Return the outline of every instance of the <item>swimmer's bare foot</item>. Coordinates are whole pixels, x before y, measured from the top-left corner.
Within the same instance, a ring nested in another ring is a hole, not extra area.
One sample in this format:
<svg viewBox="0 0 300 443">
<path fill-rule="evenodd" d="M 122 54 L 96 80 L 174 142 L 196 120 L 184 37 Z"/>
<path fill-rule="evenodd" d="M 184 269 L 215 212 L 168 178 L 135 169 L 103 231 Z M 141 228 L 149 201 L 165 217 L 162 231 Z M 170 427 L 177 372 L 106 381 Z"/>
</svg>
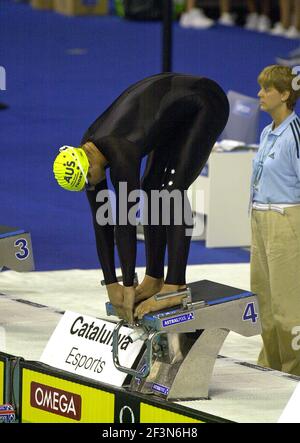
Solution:
<svg viewBox="0 0 300 443">
<path fill-rule="evenodd" d="M 123 290 L 124 299 L 123 304 L 124 319 L 130 324 L 134 324 L 134 315 L 135 295 L 135 289 L 132 285 L 131 287 L 124 287 Z"/>
<path fill-rule="evenodd" d="M 124 318 L 124 306 L 123 308 L 124 300 L 124 290 L 123 286 L 117 283 L 113 283 L 106 286 L 107 291 L 109 299 L 111 303 L 114 307 L 117 313 L 118 317 L 123 318 Z"/>
<path fill-rule="evenodd" d="M 142 302 L 136 307 L 135 311 L 134 316 L 140 319 L 149 312 L 153 312 L 172 307 L 177 305 L 181 303 L 183 296 L 175 296 L 164 300 L 158 301 L 155 300 L 154 295 L 152 297 Z M 164 284 L 160 292 L 160 294 L 178 291 L 186 288 L 186 285 L 174 285 Z"/>
<path fill-rule="evenodd" d="M 144 279 L 141 284 L 139 284 L 136 288 L 136 295 L 135 302 L 138 303 L 143 300 L 147 299 L 160 292 L 163 286 L 163 278 L 154 278 L 150 276 L 146 275 L 145 275 Z"/>
<path fill-rule="evenodd" d="M 111 284 L 106 286 L 109 299 L 111 303 L 114 307 L 118 317 L 125 320 L 130 324 L 133 324 L 134 320 L 133 313 L 135 302 L 135 289 L 133 286 L 127 287 L 121 285 L 117 283 Z"/>
</svg>

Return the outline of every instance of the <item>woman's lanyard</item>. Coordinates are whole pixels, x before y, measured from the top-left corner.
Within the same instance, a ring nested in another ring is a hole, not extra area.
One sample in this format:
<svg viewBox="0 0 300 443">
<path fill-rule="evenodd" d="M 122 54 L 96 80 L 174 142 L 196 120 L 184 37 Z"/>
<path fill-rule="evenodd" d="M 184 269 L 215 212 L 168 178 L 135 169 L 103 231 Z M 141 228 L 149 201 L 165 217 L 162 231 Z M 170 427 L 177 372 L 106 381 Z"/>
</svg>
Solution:
<svg viewBox="0 0 300 443">
<path fill-rule="evenodd" d="M 254 171 L 254 175 L 253 184 L 252 183 L 253 190 L 257 191 L 258 190 L 258 186 L 262 176 L 264 165 L 264 164 L 269 153 L 271 152 L 275 145 L 279 137 L 277 136 L 274 140 L 267 152 L 267 146 L 264 146 L 260 155 L 259 158 L 258 164 L 256 166 Z"/>
<path fill-rule="evenodd" d="M 253 179 L 251 188 L 251 192 L 249 204 L 248 214 L 250 215 L 252 205 L 255 191 L 258 191 L 258 186 L 262 176 L 263 171 L 264 163 L 269 153 L 271 152 L 275 145 L 279 137 L 277 135 L 274 140 L 270 148 L 267 151 L 267 145 L 265 145 L 260 154 L 258 163 L 255 168 L 253 174 Z"/>
</svg>

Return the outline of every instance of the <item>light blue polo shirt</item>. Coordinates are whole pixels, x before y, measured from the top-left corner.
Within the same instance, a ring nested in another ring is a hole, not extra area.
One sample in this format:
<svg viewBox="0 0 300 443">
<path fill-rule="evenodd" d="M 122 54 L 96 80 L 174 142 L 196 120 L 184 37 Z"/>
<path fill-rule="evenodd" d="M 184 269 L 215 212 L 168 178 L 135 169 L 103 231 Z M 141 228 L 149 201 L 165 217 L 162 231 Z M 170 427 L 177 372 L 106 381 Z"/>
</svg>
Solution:
<svg viewBox="0 0 300 443">
<path fill-rule="evenodd" d="M 260 145 L 259 149 L 253 161 L 253 173 L 251 183 L 251 201 L 260 203 L 289 204 L 300 203 L 300 120 L 294 111 L 280 126 L 273 130 L 273 123 L 266 127 L 261 134 Z"/>
</svg>

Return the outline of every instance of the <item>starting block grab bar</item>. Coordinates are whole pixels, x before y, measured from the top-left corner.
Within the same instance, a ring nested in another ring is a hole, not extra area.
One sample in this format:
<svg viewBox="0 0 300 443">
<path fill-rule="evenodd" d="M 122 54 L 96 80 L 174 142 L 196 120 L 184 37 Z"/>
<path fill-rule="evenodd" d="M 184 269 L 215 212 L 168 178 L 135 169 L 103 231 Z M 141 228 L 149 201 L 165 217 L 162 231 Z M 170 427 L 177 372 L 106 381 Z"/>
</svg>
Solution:
<svg viewBox="0 0 300 443">
<path fill-rule="evenodd" d="M 151 364 L 153 357 L 153 347 L 155 340 L 160 334 L 160 332 L 150 331 L 147 333 L 146 348 L 146 355 L 145 357 L 148 364 L 144 365 L 141 370 L 137 370 L 120 365 L 119 356 L 119 349 L 118 345 L 119 333 L 120 329 L 124 326 L 128 326 L 128 323 L 122 319 L 116 326 L 113 332 L 113 344 L 112 348 L 113 354 L 113 361 L 116 368 L 120 371 L 134 377 L 141 378 L 146 378 L 150 373 L 151 368 Z"/>
</svg>

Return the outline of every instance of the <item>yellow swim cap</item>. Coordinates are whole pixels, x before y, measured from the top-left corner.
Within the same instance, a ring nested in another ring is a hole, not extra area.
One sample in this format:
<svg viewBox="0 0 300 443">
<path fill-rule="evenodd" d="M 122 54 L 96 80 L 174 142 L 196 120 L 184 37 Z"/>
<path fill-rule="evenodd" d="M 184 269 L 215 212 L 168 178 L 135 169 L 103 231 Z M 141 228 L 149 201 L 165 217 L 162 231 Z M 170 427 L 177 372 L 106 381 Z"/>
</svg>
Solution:
<svg viewBox="0 0 300 443">
<path fill-rule="evenodd" d="M 87 175 L 89 167 L 89 162 L 86 154 L 82 148 L 76 148 L 69 146 L 64 146 L 59 150 L 60 152 L 56 158 L 53 165 L 53 169 L 54 175 L 59 185 L 63 188 L 70 191 L 82 191 L 88 182 Z"/>
</svg>

